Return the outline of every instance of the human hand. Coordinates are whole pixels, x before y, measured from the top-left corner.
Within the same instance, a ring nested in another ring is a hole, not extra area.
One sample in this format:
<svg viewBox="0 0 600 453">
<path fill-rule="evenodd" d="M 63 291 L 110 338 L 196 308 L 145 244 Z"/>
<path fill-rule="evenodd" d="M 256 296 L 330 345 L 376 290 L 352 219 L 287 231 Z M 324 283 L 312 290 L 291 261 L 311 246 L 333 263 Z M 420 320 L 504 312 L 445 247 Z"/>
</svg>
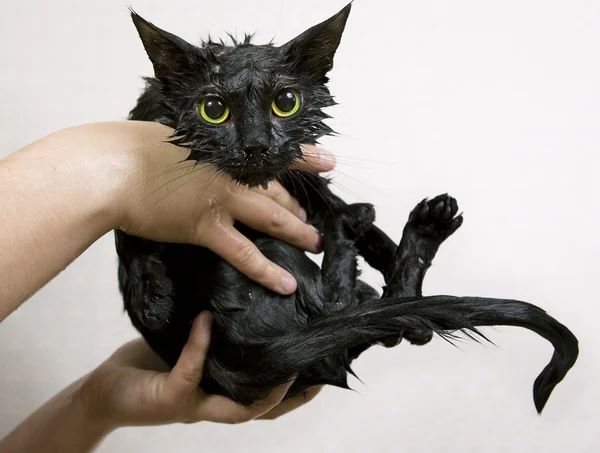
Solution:
<svg viewBox="0 0 600 453">
<path fill-rule="evenodd" d="M 203 312 L 194 322 L 188 341 L 175 367 L 169 372 L 164 364 L 140 338 L 123 346 L 91 373 L 77 380 L 54 396 L 9 433 L 0 440 L 0 452 L 91 452 L 106 436 L 119 427 L 153 425 L 207 421 L 232 424 L 241 423 L 255 419 L 273 419 L 292 411 L 314 398 L 321 388 L 314 388 L 304 396 L 282 400 L 294 379 L 276 388 L 263 400 L 249 407 L 243 406 L 221 396 L 205 394 L 199 387 L 202 377 L 204 362 L 209 347 L 211 318 L 209 312 Z"/>
<path fill-rule="evenodd" d="M 192 423 L 202 421 L 233 424 L 246 422 L 255 419 L 275 419 L 301 406 L 315 397 L 322 387 L 313 388 L 307 395 L 282 401 L 293 380 L 273 390 L 267 398 L 249 407 L 238 404 L 222 396 L 206 394 L 198 387 L 202 377 L 204 363 L 210 342 L 211 315 L 204 311 L 195 320 L 187 343 L 175 367 L 168 373 L 164 364 L 142 339 L 135 340 L 121 347 L 106 361 L 84 379 L 79 389 L 79 398 L 86 412 L 94 420 L 99 420 L 110 429 L 123 426 L 158 425 L 176 423 Z"/>
<path fill-rule="evenodd" d="M 235 229 L 233 223 L 237 221 L 305 250 L 317 253 L 321 251 L 322 243 L 321 235 L 305 222 L 307 214 L 279 183 L 271 183 L 267 189 L 249 189 L 233 182 L 228 176 L 217 173 L 215 167 L 184 160 L 190 151 L 165 142 L 173 130 L 155 123 L 141 122 L 108 123 L 113 129 L 112 136 L 118 136 L 130 145 L 119 153 L 128 155 L 120 167 L 122 171 L 120 194 L 115 201 L 115 208 L 118 213 L 118 228 L 130 234 L 158 241 L 188 243 L 209 248 L 250 278 L 279 293 L 290 294 L 296 290 L 296 282 L 290 274 L 264 257 L 252 242 Z M 318 148 L 306 146 L 305 161 L 298 161 L 294 168 L 315 172 L 331 171 L 335 164 L 333 156 Z"/>
</svg>

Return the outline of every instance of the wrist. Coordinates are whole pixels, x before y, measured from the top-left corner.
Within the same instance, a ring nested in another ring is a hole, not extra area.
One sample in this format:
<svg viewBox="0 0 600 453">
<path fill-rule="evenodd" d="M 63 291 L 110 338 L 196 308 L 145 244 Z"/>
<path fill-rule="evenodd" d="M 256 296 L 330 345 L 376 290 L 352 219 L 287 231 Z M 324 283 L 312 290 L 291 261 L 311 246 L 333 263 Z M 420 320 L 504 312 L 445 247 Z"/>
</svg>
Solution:
<svg viewBox="0 0 600 453">
<path fill-rule="evenodd" d="M 165 170 L 186 159 L 190 151 L 166 142 L 174 130 L 155 122 L 131 121 L 116 121 L 79 126 L 83 131 L 83 136 L 90 144 L 87 151 L 92 153 L 90 158 L 94 175 L 93 186 L 102 189 L 96 195 L 96 205 L 97 215 L 102 216 L 112 229 L 119 229 L 124 223 L 130 211 L 152 193 L 157 184 L 160 188 L 163 183 L 159 176 L 164 176 Z"/>
<path fill-rule="evenodd" d="M 120 427 L 109 415 L 107 412 L 102 409 L 101 396 L 99 395 L 90 396 L 87 387 L 90 386 L 86 383 L 90 376 L 88 375 L 73 383 L 67 391 L 67 398 L 71 413 L 82 421 L 82 425 L 90 437 L 95 437 L 99 439 L 104 437 Z"/>
<path fill-rule="evenodd" d="M 88 201 L 90 222 L 102 229 L 104 233 L 119 227 L 124 214 L 128 192 L 133 186 L 134 176 L 138 165 L 136 155 L 130 151 L 139 147 L 135 132 L 131 130 L 129 122 L 125 121 L 96 123 L 73 127 L 59 132 L 64 135 L 63 140 L 72 141 L 78 148 L 77 155 L 72 158 L 74 178 L 80 177 L 81 183 L 76 190 Z M 71 143 L 68 148 L 71 152 L 74 147 Z"/>
</svg>

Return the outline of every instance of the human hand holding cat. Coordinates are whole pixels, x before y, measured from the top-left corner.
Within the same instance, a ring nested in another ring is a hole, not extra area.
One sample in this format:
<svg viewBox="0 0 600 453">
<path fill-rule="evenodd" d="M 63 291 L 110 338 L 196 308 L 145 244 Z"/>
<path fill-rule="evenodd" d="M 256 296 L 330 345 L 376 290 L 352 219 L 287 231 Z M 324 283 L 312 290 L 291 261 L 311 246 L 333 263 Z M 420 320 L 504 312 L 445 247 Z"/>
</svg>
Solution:
<svg viewBox="0 0 600 453">
<path fill-rule="evenodd" d="M 290 274 L 264 257 L 255 245 L 234 227 L 234 222 L 238 221 L 254 229 L 268 234 L 305 250 L 317 253 L 321 251 L 321 234 L 306 223 L 306 213 L 279 183 L 271 183 L 267 189 L 251 189 L 235 183 L 229 176 L 218 172 L 215 166 L 183 160 L 189 155 L 189 151 L 164 142 L 172 130 L 154 123 L 128 123 L 127 130 L 134 135 L 138 143 L 127 152 L 122 192 L 118 198 L 118 228 L 130 234 L 162 242 L 188 243 L 207 247 L 252 279 L 282 294 L 293 293 L 297 284 Z M 303 162 L 298 162 L 294 168 L 315 172 L 332 170 L 335 161 L 329 153 L 311 146 Z M 122 124 L 114 124 L 115 128 L 120 129 Z"/>
<path fill-rule="evenodd" d="M 235 220 L 309 251 L 318 252 L 320 247 L 320 234 L 302 220 L 303 214 L 297 202 L 279 185 L 273 184 L 266 190 L 250 190 L 235 184 L 226 176 L 218 175 L 214 168 L 185 160 L 189 154 L 188 150 L 165 142 L 173 130 L 154 122 L 119 121 L 84 125 L 58 131 L 18 150 L 0 161 L 0 212 L 5 220 L 0 226 L 0 321 L 59 273 L 99 238 L 115 229 L 156 241 L 188 243 L 208 247 L 251 278 L 277 292 L 288 294 L 295 290 L 296 283 L 291 275 L 265 258 L 250 241 L 233 227 Z M 298 168 L 318 172 L 331 170 L 334 166 L 333 156 L 312 147 Z"/>
<path fill-rule="evenodd" d="M 218 423 L 237 424 L 257 419 L 272 420 L 299 408 L 313 399 L 323 387 L 312 387 L 306 394 L 282 400 L 293 380 L 274 389 L 267 397 L 251 406 L 244 406 L 222 396 L 206 394 L 199 386 L 203 376 L 204 363 L 209 349 L 211 336 L 211 315 L 204 311 L 195 320 L 186 345 L 175 367 L 170 371 L 143 339 L 134 340 L 124 345 L 92 372 L 76 381 L 55 396 L 0 441 L 0 452 L 78 452 L 91 451 L 109 434 L 117 428 L 129 426 L 150 426 L 207 421 Z"/>
<path fill-rule="evenodd" d="M 77 400 L 82 403 L 84 413 L 96 422 L 108 424 L 108 429 L 123 426 L 158 425 L 174 423 L 189 423 L 208 421 L 219 423 L 236 424 L 258 419 L 275 419 L 311 401 L 320 391 L 321 387 L 312 388 L 307 394 L 282 401 L 293 380 L 276 388 L 263 400 L 249 407 L 237 403 L 223 396 L 205 394 L 199 386 L 203 372 L 204 361 L 210 344 L 211 318 L 209 313 L 203 312 L 195 320 L 187 343 L 175 367 L 170 372 L 143 339 L 134 340 L 121 347 L 107 360 L 85 378 L 77 389 Z"/>
<path fill-rule="evenodd" d="M 282 188 L 275 185 L 266 190 L 250 191 L 239 187 L 210 168 L 183 161 L 187 156 L 187 150 L 164 142 L 172 131 L 157 123 L 124 121 L 92 124 L 61 130 L 23 148 L 0 160 L 0 240 L 0 322 L 40 288 L 57 275 L 100 237 L 117 228 L 151 239 L 206 245 L 248 274 L 276 290 L 294 291 L 293 284 L 284 289 L 281 280 L 286 273 L 246 246 L 246 241 L 233 227 L 233 221 L 238 220 L 309 250 L 318 251 L 317 233 L 300 219 L 302 214 L 298 205 Z M 291 411 L 313 398 L 321 388 L 312 388 L 305 397 L 282 400 L 292 382 L 279 387 L 263 400 L 249 408 L 222 397 L 206 394 L 198 389 L 210 340 L 209 314 L 203 313 L 196 322 L 179 362 L 170 372 L 155 369 L 158 359 L 143 340 L 134 341 L 121 348 L 101 366 L 54 397 L 0 442 L 0 451 L 89 451 L 107 434 L 118 426 L 207 421 L 238 423 L 256 418 L 272 419 Z M 329 156 L 323 162 L 313 159 L 319 150 L 313 150 L 303 168 L 312 171 L 325 171 L 333 167 Z"/>
</svg>

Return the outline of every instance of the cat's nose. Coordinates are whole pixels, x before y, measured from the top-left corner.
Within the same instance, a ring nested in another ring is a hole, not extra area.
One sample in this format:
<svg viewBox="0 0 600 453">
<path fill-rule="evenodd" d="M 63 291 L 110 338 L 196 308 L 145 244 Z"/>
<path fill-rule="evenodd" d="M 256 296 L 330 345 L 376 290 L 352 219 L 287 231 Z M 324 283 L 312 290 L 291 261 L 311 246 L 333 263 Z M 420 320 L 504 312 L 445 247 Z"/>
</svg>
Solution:
<svg viewBox="0 0 600 453">
<path fill-rule="evenodd" d="M 245 153 L 248 158 L 258 161 L 262 159 L 268 152 L 269 148 L 263 145 L 251 145 L 245 147 L 244 150 Z"/>
</svg>

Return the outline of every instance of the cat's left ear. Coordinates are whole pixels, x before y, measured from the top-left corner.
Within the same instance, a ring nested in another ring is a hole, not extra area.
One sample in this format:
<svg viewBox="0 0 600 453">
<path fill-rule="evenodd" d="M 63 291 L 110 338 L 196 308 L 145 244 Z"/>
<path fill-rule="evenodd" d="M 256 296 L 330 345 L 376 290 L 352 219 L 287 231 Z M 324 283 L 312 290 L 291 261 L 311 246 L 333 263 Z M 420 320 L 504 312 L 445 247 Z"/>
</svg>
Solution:
<svg viewBox="0 0 600 453">
<path fill-rule="evenodd" d="M 177 75 L 191 70 L 203 64 L 204 60 L 198 48 L 175 35 L 161 29 L 144 19 L 131 9 L 131 16 L 150 60 L 153 64 L 156 77 L 160 79 L 166 77 Z"/>
<path fill-rule="evenodd" d="M 325 21 L 312 27 L 297 37 L 282 46 L 282 50 L 284 55 L 284 59 L 308 74 L 312 74 L 318 77 L 323 77 L 332 69 L 334 56 L 340 43 L 341 39 L 351 8 L 352 3 L 350 3 L 338 13 Z"/>
</svg>

